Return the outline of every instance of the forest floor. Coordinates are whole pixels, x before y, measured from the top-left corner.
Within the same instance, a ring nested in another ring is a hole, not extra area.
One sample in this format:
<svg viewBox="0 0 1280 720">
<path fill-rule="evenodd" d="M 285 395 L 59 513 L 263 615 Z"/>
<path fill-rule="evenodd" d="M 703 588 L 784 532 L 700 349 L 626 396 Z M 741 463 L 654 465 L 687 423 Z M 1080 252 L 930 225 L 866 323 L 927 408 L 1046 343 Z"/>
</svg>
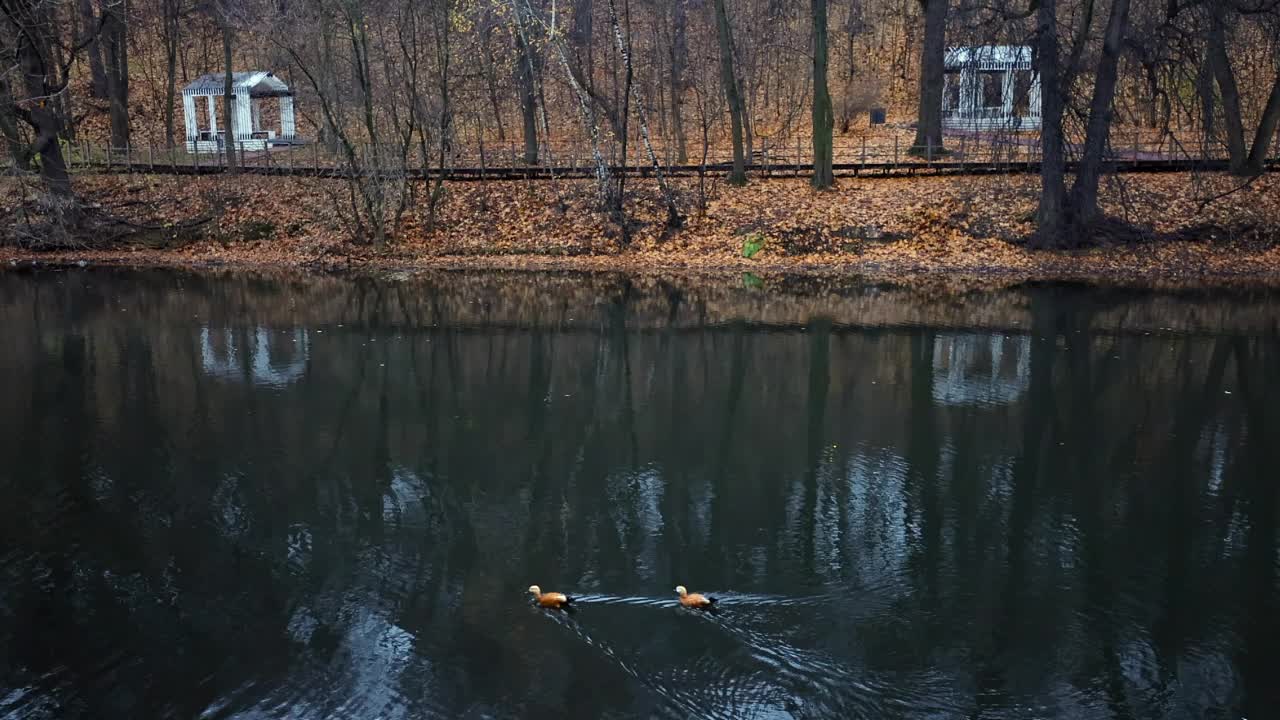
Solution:
<svg viewBox="0 0 1280 720">
<path fill-rule="evenodd" d="M 1033 176 L 840 178 L 834 191 L 813 191 L 805 178 L 758 179 L 739 189 L 709 178 L 700 191 L 697 179 L 680 180 L 675 187 L 685 224 L 674 231 L 663 226 L 664 208 L 652 180 L 631 179 L 628 192 L 629 237 L 624 244 L 618 225 L 594 211 L 594 186 L 588 181 L 499 181 L 450 183 L 434 220 L 426 215 L 426 188 L 420 187 L 395 239 L 381 250 L 351 241 L 350 189 L 344 181 L 255 176 L 233 178 L 82 174 L 76 177 L 76 191 L 104 211 L 142 228 L 130 243 L 98 248 L 93 237 L 53 251 L 0 245 L 0 264 L 73 263 L 176 266 L 291 267 L 318 270 L 360 269 L 398 271 L 437 268 L 556 269 L 739 274 L 850 274 L 885 279 L 925 276 L 977 277 L 1011 283 L 1032 280 L 1083 280 L 1162 285 L 1280 284 L 1280 177 L 1266 176 L 1249 183 L 1217 174 L 1116 175 L 1104 180 L 1103 204 L 1108 213 L 1140 231 L 1134 239 L 1072 251 L 1033 251 L 1024 244 L 1033 226 L 1039 181 Z M 18 179 L 0 180 L 0 214 L 12 225 L 23 193 Z M 208 219 L 194 228 L 178 228 L 193 218 Z"/>
</svg>

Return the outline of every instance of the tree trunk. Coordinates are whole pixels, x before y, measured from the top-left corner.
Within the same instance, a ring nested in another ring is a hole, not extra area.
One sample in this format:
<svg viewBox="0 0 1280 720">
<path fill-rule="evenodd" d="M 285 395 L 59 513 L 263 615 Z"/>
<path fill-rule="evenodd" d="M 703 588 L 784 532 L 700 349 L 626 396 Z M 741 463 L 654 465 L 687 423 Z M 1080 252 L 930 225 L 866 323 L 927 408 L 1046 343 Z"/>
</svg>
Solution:
<svg viewBox="0 0 1280 720">
<path fill-rule="evenodd" d="M 1220 91 L 1223 107 L 1223 115 L 1231 172 L 1238 174 L 1243 173 L 1247 159 L 1239 92 L 1226 49 L 1225 19 L 1221 16 L 1225 10 L 1215 5 L 1212 12 L 1208 44 L 1209 61 Z"/>
<path fill-rule="evenodd" d="M 234 105 L 235 104 L 232 48 L 233 37 L 230 19 L 223 8 L 221 14 L 221 29 L 223 49 L 224 71 L 224 95 L 223 99 L 226 167 L 228 173 L 233 175 L 237 173 L 237 166 Z"/>
<path fill-rule="evenodd" d="M 553 33 L 551 37 L 551 46 L 555 51 L 559 60 L 575 99 L 579 115 L 584 131 L 588 134 L 595 171 L 598 205 L 603 208 L 612 207 L 612 188 L 610 168 L 600 149 L 600 134 L 599 125 L 596 120 L 591 95 L 579 80 L 570 61 L 565 45 L 558 35 Z"/>
<path fill-rule="evenodd" d="M 506 143 L 506 133 L 502 115 L 497 82 L 496 64 L 492 48 L 491 27 L 486 27 L 481 36 L 484 62 L 484 72 L 488 94 L 496 126 L 499 143 Z"/>
<path fill-rule="evenodd" d="M 21 115 L 35 135 L 29 155 L 38 156 L 42 180 L 53 195 L 66 198 L 72 196 L 70 178 L 60 144 L 64 120 L 59 111 L 61 106 L 56 103 L 40 102 L 33 105 Z M 50 86 L 46 69 L 54 65 L 47 39 L 56 36 L 46 19 L 37 24 L 45 27 L 24 27 L 25 32 L 17 33 L 17 59 L 24 82 L 23 90 L 28 98 L 47 98 L 55 94 L 58 88 Z M 41 13 L 36 9 L 25 16 L 40 18 Z"/>
<path fill-rule="evenodd" d="M 1275 135 L 1280 121 L 1280 75 L 1278 75 L 1273 84 L 1266 107 L 1260 120 L 1245 168 L 1245 172 L 1250 175 L 1261 175 L 1265 169 L 1265 163 L 1271 142 Z"/>
<path fill-rule="evenodd" d="M 1201 64 L 1197 81 L 1201 107 L 1201 124 L 1205 147 L 1202 154 L 1208 156 L 1207 147 L 1215 133 L 1215 119 L 1216 97 L 1214 86 L 1214 76 L 1211 59 L 1207 56 Z"/>
<path fill-rule="evenodd" d="M 175 110 L 178 48 L 180 37 L 179 11 L 178 0 L 163 0 L 163 11 L 164 43 L 166 58 L 166 75 L 164 119 L 165 123 L 165 135 L 167 146 L 171 148 L 175 146 Z"/>
<path fill-rule="evenodd" d="M 1146 79 L 1147 86 L 1146 109 L 1146 126 L 1151 129 L 1159 129 L 1161 125 L 1160 99 L 1161 95 L 1156 63 L 1153 61 L 1143 63 L 1143 69 Z"/>
<path fill-rule="evenodd" d="M 670 62 L 671 66 L 670 79 L 670 108 L 672 131 L 676 145 L 677 161 L 682 164 L 687 162 L 687 141 L 684 128 L 682 113 L 685 84 L 685 70 L 688 59 L 687 34 L 687 0 L 673 0 L 673 15 L 672 38 Z"/>
<path fill-rule="evenodd" d="M 85 48 L 89 61 L 91 82 L 90 87 L 90 94 L 96 98 L 108 98 L 107 79 L 102 54 L 101 44 L 99 40 L 100 22 L 94 11 L 91 0 L 79 0 L 79 8 L 83 34 L 90 39 Z"/>
<path fill-rule="evenodd" d="M 10 156 L 13 167 L 25 171 L 30 169 L 30 151 L 23 139 L 18 128 L 13 95 L 7 79 L 4 75 L 0 75 L 0 133 L 3 137 Z"/>
<path fill-rule="evenodd" d="M 1067 207 L 1063 127 L 1064 102 L 1060 73 L 1056 0 L 1040 0 L 1037 12 L 1036 44 L 1040 68 L 1042 125 L 1041 130 L 1042 158 L 1040 175 L 1042 186 L 1041 197 L 1037 212 L 1037 229 L 1031 240 L 1032 247 L 1052 248 L 1064 245 L 1067 238 Z"/>
<path fill-rule="evenodd" d="M 943 150 L 941 105 L 943 92 L 945 51 L 945 35 L 948 0 L 921 0 L 925 11 L 925 22 L 920 71 L 920 88 L 916 137 L 910 152 L 917 155 L 936 154 Z"/>
<path fill-rule="evenodd" d="M 1118 65 L 1128 21 L 1130 0 L 1114 0 L 1104 35 L 1101 55 L 1098 64 L 1087 125 L 1084 148 L 1070 198 L 1071 221 L 1077 234 L 1087 230 L 1098 215 L 1097 196 L 1102 162 L 1109 136 L 1118 74 Z"/>
<path fill-rule="evenodd" d="M 730 113 L 733 154 L 733 166 L 727 182 L 733 185 L 742 185 L 746 183 L 744 145 L 743 140 L 744 110 L 735 68 L 732 33 L 726 6 L 726 0 L 714 0 L 720 57 L 721 81 Z"/>
<path fill-rule="evenodd" d="M 539 145 L 537 133 L 537 97 L 535 84 L 536 52 L 530 40 L 527 24 L 519 8 L 519 0 L 517 0 L 515 16 L 516 30 L 514 37 L 517 53 L 516 79 L 520 99 L 523 127 L 524 149 L 524 161 L 526 165 L 537 165 L 539 160 Z"/>
<path fill-rule="evenodd" d="M 128 42 L 127 38 L 128 8 L 126 3 L 108 5 L 103 26 L 103 51 L 106 63 L 106 78 L 112 148 L 127 149 L 130 142 L 128 103 Z"/>
<path fill-rule="evenodd" d="M 320 19 L 321 60 L 315 85 L 320 98 L 329 98 L 331 105 L 336 106 L 342 102 L 342 96 L 337 79 L 335 46 L 337 22 L 335 16 L 325 6 L 321 6 Z M 324 112 L 324 125 L 319 130 L 319 140 L 330 153 L 336 154 L 342 149 L 341 134 L 337 126 L 335 112 Z"/>
<path fill-rule="evenodd" d="M 673 194 L 668 184 L 651 142 L 647 117 L 647 112 L 643 103 L 636 103 L 636 109 L 641 131 L 641 137 L 664 199 L 667 211 L 667 228 L 678 228 L 684 223 L 676 205 Z M 624 40 L 615 0 L 609 0 L 608 4 L 611 25 L 617 49 L 622 59 L 627 77 L 627 93 L 631 93 L 631 79 L 633 72 L 631 55 L 630 26 L 628 25 L 627 36 Z M 629 104 L 629 99 L 624 103 L 624 107 Z"/>
<path fill-rule="evenodd" d="M 828 86 L 828 25 L 827 0 L 811 0 L 814 43 L 812 128 L 813 168 L 812 186 L 818 189 L 829 189 L 833 183 L 833 134 L 834 121 L 832 103 Z"/>
</svg>

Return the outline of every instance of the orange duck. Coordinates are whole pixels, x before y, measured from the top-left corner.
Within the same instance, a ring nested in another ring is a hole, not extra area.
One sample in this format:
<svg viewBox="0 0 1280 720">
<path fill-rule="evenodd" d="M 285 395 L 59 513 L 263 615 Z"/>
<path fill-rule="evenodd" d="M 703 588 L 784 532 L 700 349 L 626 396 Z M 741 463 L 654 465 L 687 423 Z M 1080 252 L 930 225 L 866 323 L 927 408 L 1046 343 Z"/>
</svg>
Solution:
<svg viewBox="0 0 1280 720">
<path fill-rule="evenodd" d="M 557 592 L 542 592 L 539 586 L 535 585 L 531 585 L 528 590 L 533 596 L 540 607 L 556 609 L 566 609 L 574 600 L 567 595 Z"/>
<path fill-rule="evenodd" d="M 679 603 L 684 607 L 700 609 L 709 609 L 718 601 L 713 597 L 709 597 L 696 593 L 689 593 L 683 585 L 675 587 L 675 591 L 679 596 Z"/>
</svg>

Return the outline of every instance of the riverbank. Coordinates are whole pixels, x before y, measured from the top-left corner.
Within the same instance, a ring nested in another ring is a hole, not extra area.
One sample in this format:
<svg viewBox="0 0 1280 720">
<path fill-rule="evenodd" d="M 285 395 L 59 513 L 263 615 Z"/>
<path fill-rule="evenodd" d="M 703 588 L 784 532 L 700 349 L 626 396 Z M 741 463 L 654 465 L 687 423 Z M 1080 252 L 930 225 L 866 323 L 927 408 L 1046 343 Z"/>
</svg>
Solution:
<svg viewBox="0 0 1280 720">
<path fill-rule="evenodd" d="M 742 189 L 682 180 L 676 188 L 682 207 L 688 208 L 683 228 L 671 232 L 662 227 L 663 207 L 647 181 L 629 197 L 630 239 L 624 248 L 618 229 L 593 211 L 592 185 L 584 181 L 452 183 L 435 219 L 427 217 L 422 201 L 407 212 L 397 240 L 382 250 L 350 242 L 347 187 L 342 181 L 263 177 L 78 176 L 77 189 L 91 202 L 144 228 L 129 245 L 99 249 L 88 239 L 82 246 L 46 252 L 0 246 L 0 261 L 8 265 L 83 263 L 115 265 L 397 271 L 470 268 L 750 274 L 860 275 L 873 279 L 912 277 L 971 277 L 1011 283 L 1038 280 L 1082 280 L 1161 285 L 1280 284 L 1280 180 L 1270 175 L 1240 188 L 1238 180 L 1219 175 L 1119 175 L 1105 185 L 1102 201 L 1108 212 L 1144 230 L 1144 240 L 1071 251 L 1030 251 L 1021 241 L 1031 232 L 1038 189 L 1036 178 L 1019 175 L 990 177 L 843 178 L 832 192 L 813 192 L 802 177 L 759 180 Z M 208 219 L 194 229 L 172 230 L 193 218 Z"/>
</svg>

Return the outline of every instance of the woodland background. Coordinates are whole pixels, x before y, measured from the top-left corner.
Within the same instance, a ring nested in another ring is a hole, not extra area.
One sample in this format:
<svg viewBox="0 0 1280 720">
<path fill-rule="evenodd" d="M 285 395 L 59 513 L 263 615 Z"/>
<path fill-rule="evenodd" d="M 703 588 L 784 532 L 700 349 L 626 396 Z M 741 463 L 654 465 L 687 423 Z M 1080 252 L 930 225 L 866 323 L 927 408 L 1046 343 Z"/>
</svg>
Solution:
<svg viewBox="0 0 1280 720">
<path fill-rule="evenodd" d="M 756 181 L 747 170 L 768 149 L 803 147 L 815 189 L 832 186 L 832 154 L 842 144 L 895 142 L 906 151 L 942 158 L 957 147 L 940 125 L 944 50 L 951 45 L 1029 44 L 1042 82 L 1043 131 L 1028 137 L 1039 163 L 1038 187 L 1015 183 L 1026 192 L 1010 222 L 1031 247 L 1071 247 L 1106 239 L 1131 239 L 1149 184 L 1107 189 L 1113 143 L 1137 133 L 1193 156 L 1228 159 L 1231 177 L 1179 176 L 1181 192 L 1162 179 L 1157 192 L 1184 198 L 1197 213 L 1260 187 L 1280 122 L 1280 0 L 494 0 L 0 0 L 0 126 L 12 172 L 30 180 L 6 207 L 10 241 L 29 246 L 107 242 L 167 226 L 175 236 L 246 199 L 222 183 L 182 209 L 164 202 L 179 193 L 177 178 L 133 188 L 146 217 L 103 206 L 104 181 L 68 172 L 68 158 L 81 146 L 169 148 L 182 145 L 181 86 L 202 74 L 271 69 L 296 91 L 300 135 L 318 143 L 352 171 L 344 181 L 312 181 L 292 193 L 312 192 L 337 209 L 333 228 L 348 241 L 381 248 L 437 228 L 449 202 L 484 194 L 441 181 L 413 181 L 411 170 L 475 165 L 478 161 L 549 166 L 565 155 L 583 156 L 595 169 L 595 182 L 556 182 L 535 192 L 542 211 L 591 215 L 590 230 L 625 248 L 638 238 L 668 239 L 737 185 Z M 692 182 L 664 177 L 663 166 L 717 161 L 727 168 Z M 867 128 L 867 112 L 887 106 L 890 124 L 877 132 Z M 973 182 L 971 192 L 994 201 L 1005 186 Z M 219 160 L 231 175 L 246 159 L 231 151 Z M 643 180 L 618 167 L 652 166 Z M 924 189 L 923 197 L 954 197 L 955 192 Z M 253 201 L 269 204 L 279 199 L 263 191 Z"/>
</svg>

